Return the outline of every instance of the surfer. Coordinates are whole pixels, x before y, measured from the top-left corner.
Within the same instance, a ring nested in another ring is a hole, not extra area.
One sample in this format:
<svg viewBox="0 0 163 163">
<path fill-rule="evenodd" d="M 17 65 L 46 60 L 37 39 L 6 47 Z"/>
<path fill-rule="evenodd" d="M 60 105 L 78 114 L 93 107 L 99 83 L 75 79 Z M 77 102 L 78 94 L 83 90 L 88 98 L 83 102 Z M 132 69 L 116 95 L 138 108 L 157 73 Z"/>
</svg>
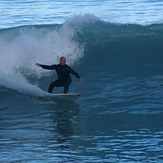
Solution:
<svg viewBox="0 0 163 163">
<path fill-rule="evenodd" d="M 58 79 L 51 83 L 48 90 L 48 93 L 51 93 L 53 91 L 54 87 L 64 87 L 64 93 L 66 94 L 68 92 L 69 88 L 70 85 L 72 80 L 71 79 L 70 73 L 71 74 L 72 74 L 81 82 L 83 82 L 83 78 L 81 78 L 77 72 L 76 72 L 70 67 L 66 64 L 66 58 L 62 56 L 60 59 L 60 63 L 59 64 L 51 65 L 45 65 L 37 63 L 36 62 L 36 66 L 41 67 L 44 69 L 52 70 L 56 70 L 58 78 Z"/>
</svg>

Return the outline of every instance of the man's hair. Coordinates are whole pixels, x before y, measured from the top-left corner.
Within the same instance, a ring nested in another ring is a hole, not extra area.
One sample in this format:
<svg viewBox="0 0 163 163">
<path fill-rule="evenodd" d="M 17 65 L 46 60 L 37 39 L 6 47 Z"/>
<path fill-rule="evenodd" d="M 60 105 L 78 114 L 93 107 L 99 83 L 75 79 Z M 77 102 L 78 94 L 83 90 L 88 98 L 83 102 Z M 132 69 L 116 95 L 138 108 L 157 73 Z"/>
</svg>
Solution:
<svg viewBox="0 0 163 163">
<path fill-rule="evenodd" d="M 63 59 L 67 60 L 66 59 L 63 55 L 61 58 L 60 56 L 60 61 Z"/>
</svg>

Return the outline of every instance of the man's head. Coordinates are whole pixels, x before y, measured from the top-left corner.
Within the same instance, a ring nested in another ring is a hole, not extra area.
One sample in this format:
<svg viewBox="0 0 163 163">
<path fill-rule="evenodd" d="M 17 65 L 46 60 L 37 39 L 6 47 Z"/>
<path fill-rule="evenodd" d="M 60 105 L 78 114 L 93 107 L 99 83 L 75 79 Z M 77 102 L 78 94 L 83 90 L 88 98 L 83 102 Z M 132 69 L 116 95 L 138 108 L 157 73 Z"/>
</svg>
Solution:
<svg viewBox="0 0 163 163">
<path fill-rule="evenodd" d="M 62 56 L 60 59 L 60 63 L 62 66 L 66 65 L 66 58 Z"/>
</svg>

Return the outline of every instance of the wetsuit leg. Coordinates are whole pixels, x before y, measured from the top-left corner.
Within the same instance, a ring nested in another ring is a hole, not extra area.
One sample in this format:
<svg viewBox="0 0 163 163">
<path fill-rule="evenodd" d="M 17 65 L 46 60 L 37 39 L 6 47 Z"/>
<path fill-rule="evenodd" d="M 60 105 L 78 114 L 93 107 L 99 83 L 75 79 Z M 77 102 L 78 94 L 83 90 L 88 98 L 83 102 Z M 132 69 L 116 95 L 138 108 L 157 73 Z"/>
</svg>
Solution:
<svg viewBox="0 0 163 163">
<path fill-rule="evenodd" d="M 66 94 L 68 92 L 70 84 L 71 84 L 71 81 L 66 81 L 64 84 L 64 93 Z"/>
<path fill-rule="evenodd" d="M 52 82 L 49 87 L 48 89 L 48 93 L 51 93 L 56 85 L 56 82 Z"/>
<path fill-rule="evenodd" d="M 63 82 L 62 84 L 59 80 L 55 80 L 57 81 L 52 82 L 49 87 L 48 89 L 48 93 L 52 93 L 52 92 L 54 88 L 54 87 L 58 87 L 63 86 Z"/>
</svg>

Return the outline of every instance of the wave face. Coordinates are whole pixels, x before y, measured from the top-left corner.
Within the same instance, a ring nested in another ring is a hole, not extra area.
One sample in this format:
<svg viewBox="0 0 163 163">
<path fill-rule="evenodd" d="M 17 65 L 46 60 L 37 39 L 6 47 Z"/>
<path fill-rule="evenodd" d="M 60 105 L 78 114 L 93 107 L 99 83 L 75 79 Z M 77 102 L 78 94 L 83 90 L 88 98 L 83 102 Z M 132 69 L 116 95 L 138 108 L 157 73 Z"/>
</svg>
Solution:
<svg viewBox="0 0 163 163">
<path fill-rule="evenodd" d="M 162 43 L 163 39 L 163 24 L 143 26 L 138 25 L 116 24 L 105 22 L 92 15 L 86 15 L 82 16 L 76 16 L 66 21 L 61 25 L 53 24 L 55 25 L 46 25 L 22 26 L 13 28 L 3 29 L 0 30 L 0 45 L 1 53 L 0 58 L 1 62 L 0 67 L 0 86 L 11 89 L 24 93 L 31 94 L 45 93 L 38 86 L 41 81 L 43 81 L 44 77 L 51 76 L 51 73 L 47 73 L 47 71 L 40 69 L 35 66 L 35 63 L 51 64 L 58 63 L 59 57 L 63 56 L 67 57 L 67 62 L 72 66 L 77 68 L 86 78 L 90 76 L 97 76 L 102 73 L 106 76 L 111 75 L 119 77 L 126 74 L 131 76 L 138 75 L 152 75 L 161 73 L 162 67 L 163 57 L 162 53 L 163 49 Z"/>
</svg>

